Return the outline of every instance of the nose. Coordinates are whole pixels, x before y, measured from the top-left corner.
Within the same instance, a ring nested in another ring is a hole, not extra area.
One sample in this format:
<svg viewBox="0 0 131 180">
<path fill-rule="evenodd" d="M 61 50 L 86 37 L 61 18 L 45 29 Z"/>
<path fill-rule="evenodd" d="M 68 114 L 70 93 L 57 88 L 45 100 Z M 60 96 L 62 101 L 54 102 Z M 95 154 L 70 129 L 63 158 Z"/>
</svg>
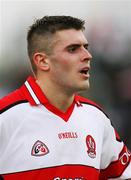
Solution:
<svg viewBox="0 0 131 180">
<path fill-rule="evenodd" d="M 84 48 L 83 50 L 83 54 L 81 60 L 82 61 L 86 61 L 84 60 L 89 61 L 92 59 L 92 56 L 90 52 L 88 52 L 90 51 Z"/>
</svg>

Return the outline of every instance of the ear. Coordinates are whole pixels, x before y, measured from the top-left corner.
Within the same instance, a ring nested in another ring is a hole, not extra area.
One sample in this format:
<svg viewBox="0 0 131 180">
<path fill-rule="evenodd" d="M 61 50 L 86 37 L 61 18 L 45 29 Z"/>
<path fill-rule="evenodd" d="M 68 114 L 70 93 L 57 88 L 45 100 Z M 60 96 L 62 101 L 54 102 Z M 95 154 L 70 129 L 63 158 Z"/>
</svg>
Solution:
<svg viewBox="0 0 131 180">
<path fill-rule="evenodd" d="M 44 71 L 48 71 L 49 69 L 49 65 L 47 55 L 45 53 L 41 53 L 37 52 L 38 53 L 34 53 L 33 58 L 34 64 L 36 65 L 37 69 L 43 70 Z"/>
</svg>

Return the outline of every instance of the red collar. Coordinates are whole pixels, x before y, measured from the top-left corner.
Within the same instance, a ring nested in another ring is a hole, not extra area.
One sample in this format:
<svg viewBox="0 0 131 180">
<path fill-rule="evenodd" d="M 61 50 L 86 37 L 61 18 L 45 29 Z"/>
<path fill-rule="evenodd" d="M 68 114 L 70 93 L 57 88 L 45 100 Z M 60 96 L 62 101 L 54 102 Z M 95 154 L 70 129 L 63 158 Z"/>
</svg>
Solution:
<svg viewBox="0 0 131 180">
<path fill-rule="evenodd" d="M 77 100 L 76 95 L 73 102 L 71 106 L 68 108 L 66 112 L 63 112 L 54 106 L 50 103 L 45 95 L 37 83 L 36 84 L 36 79 L 31 76 L 30 75 L 23 86 L 22 85 L 23 92 L 26 96 L 31 105 L 35 105 L 36 106 L 41 104 L 43 105 L 50 111 L 56 115 L 60 117 L 66 121 L 68 121 L 68 120 L 72 113 L 75 105 L 76 103 L 78 107 L 79 105 L 80 107 L 80 103 Z"/>
</svg>

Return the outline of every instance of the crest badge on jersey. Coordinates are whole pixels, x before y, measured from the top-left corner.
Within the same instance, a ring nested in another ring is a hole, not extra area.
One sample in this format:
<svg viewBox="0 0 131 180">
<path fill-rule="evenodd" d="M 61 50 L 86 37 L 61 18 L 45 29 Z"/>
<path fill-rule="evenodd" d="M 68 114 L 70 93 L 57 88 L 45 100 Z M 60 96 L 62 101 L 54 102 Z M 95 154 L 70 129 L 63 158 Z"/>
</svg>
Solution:
<svg viewBox="0 0 131 180">
<path fill-rule="evenodd" d="M 49 149 L 47 147 L 44 143 L 38 140 L 34 143 L 34 144 L 32 148 L 31 155 L 34 156 L 43 156 L 49 153 Z"/>
<path fill-rule="evenodd" d="M 87 150 L 87 154 L 88 152 L 89 157 L 94 158 L 96 157 L 96 144 L 94 139 L 91 135 L 87 135 L 86 140 Z"/>
</svg>

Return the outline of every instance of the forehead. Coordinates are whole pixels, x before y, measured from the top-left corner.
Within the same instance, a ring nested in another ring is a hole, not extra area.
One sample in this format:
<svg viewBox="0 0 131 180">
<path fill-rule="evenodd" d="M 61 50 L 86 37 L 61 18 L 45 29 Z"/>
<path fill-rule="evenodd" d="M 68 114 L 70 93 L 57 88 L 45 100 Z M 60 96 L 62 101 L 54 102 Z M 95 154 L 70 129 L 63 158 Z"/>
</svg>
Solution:
<svg viewBox="0 0 131 180">
<path fill-rule="evenodd" d="M 71 44 L 86 44 L 87 42 L 87 40 L 83 32 L 84 31 L 79 30 L 71 29 L 69 30 L 64 30 L 56 32 L 55 37 L 55 44 L 56 46 L 60 45 L 67 46 Z"/>
</svg>

